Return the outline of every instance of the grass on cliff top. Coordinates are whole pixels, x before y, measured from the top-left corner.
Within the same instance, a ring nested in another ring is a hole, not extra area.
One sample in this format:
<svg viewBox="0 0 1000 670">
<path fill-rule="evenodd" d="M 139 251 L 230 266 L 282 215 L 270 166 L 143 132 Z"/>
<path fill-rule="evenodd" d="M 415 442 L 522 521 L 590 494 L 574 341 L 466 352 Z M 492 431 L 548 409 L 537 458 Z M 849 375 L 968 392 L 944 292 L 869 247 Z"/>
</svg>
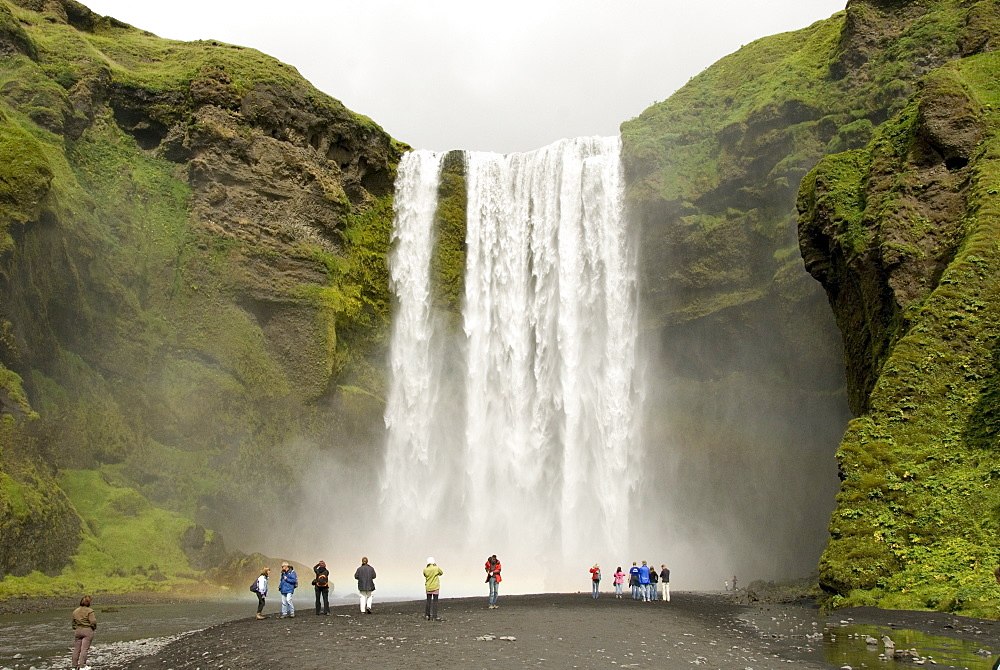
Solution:
<svg viewBox="0 0 1000 670">
<path fill-rule="evenodd" d="M 770 119 L 798 137 L 779 166 L 812 165 L 823 153 L 857 147 L 866 140 L 874 119 L 876 123 L 902 109 L 925 62 L 953 59 L 968 15 L 974 10 L 959 0 L 922 0 L 923 12 L 895 34 L 887 33 L 884 45 L 872 51 L 863 76 L 834 79 L 833 69 L 841 55 L 841 37 L 847 25 L 848 11 L 858 14 L 863 25 L 866 13 L 881 12 L 859 1 L 846 10 L 800 30 L 762 38 L 717 61 L 664 101 L 655 104 L 621 126 L 627 161 L 649 175 L 645 181 L 630 186 L 630 196 L 640 199 L 686 200 L 692 202 L 719 185 L 720 178 L 734 168 L 720 152 L 719 135 L 753 121 L 766 131 Z M 832 147 L 812 146 L 815 124 L 832 124 L 837 129 Z M 889 9 L 872 24 L 901 21 Z M 987 7 L 988 2 L 980 0 L 975 8 Z M 769 141 L 766 136 L 746 141 Z"/>
<path fill-rule="evenodd" d="M 932 293 L 911 311 L 911 327 L 892 349 L 871 395 L 871 412 L 851 423 L 837 456 L 845 478 L 830 528 L 832 538 L 822 561 L 823 579 L 845 585 L 847 591 L 829 599 L 832 606 L 868 606 L 951 611 L 970 616 L 996 618 L 1000 597 L 992 572 L 1000 560 L 1000 468 L 995 457 L 1000 443 L 1000 269 L 1000 95 L 1000 54 L 973 57 L 947 66 L 982 106 L 988 134 L 972 161 L 966 237 Z M 907 137 L 905 125 L 915 123 L 916 114 L 905 112 L 889 123 L 882 137 Z M 905 167 L 900 172 L 899 189 L 906 184 Z"/>
<path fill-rule="evenodd" d="M 381 132 L 381 128 L 368 117 L 350 111 L 338 100 L 314 88 L 295 68 L 257 50 L 212 40 L 186 42 L 161 38 L 149 32 L 99 19 L 93 33 L 82 32 L 72 26 L 47 19 L 45 15 L 1 1 L 9 7 L 37 49 L 40 64 L 47 75 L 67 89 L 80 80 L 108 70 L 114 83 L 146 90 L 154 94 L 171 91 L 186 92 L 189 82 L 206 66 L 222 67 L 230 76 L 236 91 L 242 95 L 258 84 L 271 84 L 288 91 L 300 91 L 311 104 L 339 115 L 350 115 L 358 124 Z"/>
<path fill-rule="evenodd" d="M 199 582 L 202 574 L 192 569 L 180 546 L 181 535 L 194 524 L 188 519 L 155 507 L 133 489 L 108 485 L 98 471 L 69 470 L 61 472 L 58 482 L 86 523 L 83 540 L 67 568 L 60 575 L 48 576 L 36 571 L 24 577 L 6 576 L 0 583 L 0 598 L 88 593 L 125 593 L 139 591 L 167 591 L 178 586 Z"/>
</svg>

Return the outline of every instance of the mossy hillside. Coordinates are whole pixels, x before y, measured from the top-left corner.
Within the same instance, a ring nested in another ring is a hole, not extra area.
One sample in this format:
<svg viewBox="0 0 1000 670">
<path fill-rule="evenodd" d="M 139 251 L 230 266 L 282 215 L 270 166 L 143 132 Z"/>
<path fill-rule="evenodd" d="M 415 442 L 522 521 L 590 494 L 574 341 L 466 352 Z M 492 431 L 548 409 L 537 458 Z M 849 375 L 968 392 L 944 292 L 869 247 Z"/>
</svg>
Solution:
<svg viewBox="0 0 1000 670">
<path fill-rule="evenodd" d="M 118 488 L 132 491 L 156 507 L 253 541 L 251 534 L 295 482 L 313 444 L 360 461 L 380 438 L 389 301 L 385 261 L 392 218 L 392 157 L 406 147 L 387 139 L 378 127 L 307 85 L 292 69 L 251 50 L 210 43 L 172 43 L 71 6 L 47 15 L 1 1 L 30 40 L 1 67 L 3 128 L 18 159 L 43 177 L 35 189 L 15 189 L 21 219 L 4 224 L 12 243 L 0 260 L 3 329 L 0 362 L 24 380 L 21 396 L 38 415 L 28 442 L 11 433 L 0 446 L 32 444 L 30 457 L 52 466 L 95 471 Z M 294 221 L 274 228 L 255 188 L 220 190 L 215 185 L 260 177 L 229 174 L 218 156 L 266 152 L 285 163 L 284 173 L 309 185 L 301 221 L 317 221 L 315 229 Z M 304 112 L 281 105 L 270 87 L 281 87 Z M 167 584 L 187 579 L 180 568 L 165 573 Z M 87 540 L 103 552 L 102 536 Z M 24 557 L 38 548 L 23 546 Z M 12 466 L 1 470 L 16 479 Z"/>
<path fill-rule="evenodd" d="M 28 446 L 32 438 L 26 432 L 23 423 L 6 414 L 0 417 L 0 525 L 0 534 L 4 539 L 0 549 L 0 569 L 5 574 L 24 575 L 36 570 L 51 574 L 58 573 L 76 550 L 81 538 L 82 521 L 55 480 L 51 470 Z"/>
<path fill-rule="evenodd" d="M 843 265 L 872 308 L 885 298 L 875 288 L 880 280 L 889 286 L 889 303 L 897 313 L 869 400 L 869 411 L 851 423 L 837 454 L 844 480 L 830 527 L 831 539 L 821 563 L 821 582 L 832 595 L 830 604 L 949 610 L 973 616 L 994 616 L 999 602 L 992 573 L 1000 554 L 998 474 L 993 451 L 1000 443 L 1000 428 L 995 416 L 998 338 L 1000 334 L 998 222 L 1000 218 L 1000 90 L 1000 57 L 991 54 L 961 60 L 928 77 L 920 92 L 862 153 L 828 159 L 803 183 L 803 196 L 817 208 L 804 208 L 804 224 L 831 220 L 829 237 L 843 258 L 829 266 Z M 955 121 L 952 136 L 933 128 L 934 100 L 954 111 L 954 94 L 958 89 L 976 105 L 983 138 L 970 153 L 968 165 L 945 164 L 947 150 L 935 154 L 939 167 L 929 162 L 928 137 L 958 147 L 966 127 L 961 114 L 948 114 Z M 947 209 L 959 195 L 963 211 L 926 247 L 918 245 L 928 237 L 925 208 Z M 936 256 L 943 269 L 912 265 L 908 284 L 889 281 L 906 262 L 893 255 L 900 244 L 911 246 L 913 256 Z M 880 275 L 872 259 L 890 259 Z"/>
<path fill-rule="evenodd" d="M 96 471 L 64 470 L 59 477 L 59 484 L 81 517 L 86 519 L 82 532 L 82 540 L 72 556 L 69 568 L 62 572 L 46 575 L 39 572 L 20 576 L 7 576 L 0 584 L 0 598 L 86 593 L 118 593 L 138 591 L 164 591 L 187 584 L 202 582 L 202 572 L 191 569 L 190 558 L 182 549 L 184 536 L 194 525 L 190 520 L 156 507 L 134 490 L 110 485 Z M 209 533 L 207 544 L 214 541 Z"/>
<path fill-rule="evenodd" d="M 656 104 L 622 126 L 629 198 L 642 221 L 644 272 L 654 319 L 650 327 L 670 327 L 751 302 L 755 295 L 735 287 L 766 288 L 782 260 L 796 262 L 795 257 L 780 252 L 796 247 L 794 202 L 800 179 L 825 154 L 863 146 L 870 138 L 870 130 L 900 109 L 919 77 L 940 64 L 991 45 L 973 41 L 972 22 L 983 32 L 996 21 L 996 6 L 989 2 L 963 3 L 956 0 L 925 0 L 892 10 L 867 2 L 852 2 L 847 10 L 802 30 L 757 40 L 712 65 L 665 101 Z M 707 309 L 692 308 L 692 302 L 710 305 Z"/>
<path fill-rule="evenodd" d="M 0 164 L 2 168 L 0 183 L 0 254 L 10 248 L 13 243 L 9 227 L 37 219 L 39 212 L 39 201 L 48 192 L 53 175 L 44 155 L 37 146 L 37 142 L 29 133 L 19 126 L 11 123 L 0 113 Z"/>
<path fill-rule="evenodd" d="M 774 416 L 777 423 L 812 412 L 824 413 L 823 434 L 790 435 L 775 429 L 771 453 L 799 454 L 807 446 L 826 441 L 830 453 L 812 452 L 817 460 L 831 456 L 849 416 L 844 403 L 844 348 L 824 292 L 804 271 L 803 264 L 815 270 L 814 261 L 801 247 L 795 203 L 800 181 L 825 154 L 860 149 L 850 160 L 866 160 L 864 150 L 877 127 L 905 106 L 920 77 L 951 60 L 995 49 L 996 3 L 925 0 L 902 3 L 853 0 L 846 10 L 804 29 L 759 40 L 718 61 L 670 97 L 622 126 L 628 202 L 639 226 L 643 336 L 665 363 L 666 374 L 652 382 L 650 397 L 668 397 L 678 388 L 691 393 L 689 424 L 722 425 L 712 434 L 693 434 L 684 448 L 700 453 L 727 453 L 723 460 L 737 463 L 760 446 L 740 408 L 755 406 L 756 416 Z M 851 410 L 861 412 L 878 367 L 849 366 L 846 388 Z M 742 527 L 754 527 L 754 512 L 722 487 L 700 506 L 720 505 L 732 510 Z M 901 234 L 892 240 L 898 258 L 912 260 L 911 247 L 932 258 L 937 254 Z M 770 475 L 767 468 L 751 458 L 743 476 L 761 481 Z M 654 409 L 653 425 L 666 443 L 673 430 Z M 782 382 L 764 394 L 765 409 L 758 392 L 780 369 Z M 694 397 L 727 397 L 729 406 L 696 402 Z M 850 165 L 841 165 L 844 180 L 859 181 Z M 845 330 L 845 337 L 867 338 L 870 330 Z M 815 393 L 829 400 L 828 406 L 809 402 Z M 880 322 L 881 313 L 861 313 L 864 319 Z M 874 294 L 867 306 L 882 304 Z M 865 352 L 866 362 L 878 358 Z"/>
</svg>

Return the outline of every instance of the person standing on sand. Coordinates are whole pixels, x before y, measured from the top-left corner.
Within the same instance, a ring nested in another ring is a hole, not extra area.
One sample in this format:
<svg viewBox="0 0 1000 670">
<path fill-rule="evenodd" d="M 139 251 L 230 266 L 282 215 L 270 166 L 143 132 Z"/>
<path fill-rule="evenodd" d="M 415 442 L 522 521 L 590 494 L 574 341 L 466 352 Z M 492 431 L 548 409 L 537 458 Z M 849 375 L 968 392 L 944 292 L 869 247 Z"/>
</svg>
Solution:
<svg viewBox="0 0 1000 670">
<path fill-rule="evenodd" d="M 670 589 L 669 584 L 670 576 L 670 572 L 665 565 L 661 564 L 661 570 L 659 574 L 663 601 L 668 602 L 670 601 Z"/>
<path fill-rule="evenodd" d="M 599 598 L 599 585 L 601 578 L 601 571 L 599 565 L 595 563 L 593 567 L 588 571 L 591 573 L 592 589 L 592 598 Z"/>
<path fill-rule="evenodd" d="M 281 573 L 279 587 L 282 603 L 282 609 L 281 618 L 289 617 L 294 618 L 295 614 L 293 599 L 293 593 L 298 584 L 297 576 L 293 568 L 287 562 L 283 562 L 281 566 Z"/>
<path fill-rule="evenodd" d="M 647 564 L 647 561 L 644 560 L 639 568 L 639 589 L 642 596 L 642 600 L 647 603 L 650 599 L 649 597 L 650 577 L 650 570 Z"/>
<path fill-rule="evenodd" d="M 739 591 L 738 590 L 737 583 L 737 579 L 735 575 L 734 576 L 732 580 L 732 590 L 735 592 Z"/>
<path fill-rule="evenodd" d="M 262 614 L 268 590 L 268 581 L 270 568 L 264 567 L 257 579 L 254 589 L 258 599 L 258 603 L 256 619 L 260 620 L 266 617 Z"/>
<path fill-rule="evenodd" d="M 650 582 L 649 589 L 651 601 L 656 601 L 658 597 L 658 583 L 659 579 L 658 574 L 654 567 L 650 566 Z"/>
<path fill-rule="evenodd" d="M 639 589 L 640 585 L 639 576 L 640 570 L 635 561 L 629 571 L 630 577 L 629 584 L 632 591 L 632 598 L 635 600 L 639 600 Z"/>
<path fill-rule="evenodd" d="M 498 598 L 498 584 L 502 581 L 501 574 L 501 564 L 496 555 L 492 555 L 486 560 L 485 568 L 487 576 L 486 582 L 489 586 L 489 590 L 488 609 L 499 609 L 497 602 Z"/>
<path fill-rule="evenodd" d="M 428 557 L 426 566 L 423 571 L 425 582 L 426 601 L 425 610 L 425 620 L 441 621 L 437 614 L 440 584 L 440 577 L 444 573 L 436 563 L 434 557 Z"/>
<path fill-rule="evenodd" d="M 376 578 L 376 573 L 373 567 L 369 563 L 367 557 L 363 557 L 361 566 L 356 570 L 354 577 L 358 583 L 358 588 L 360 599 L 360 610 L 362 614 L 371 614 L 372 610 L 373 592 L 375 589 L 374 579 Z"/>
<path fill-rule="evenodd" d="M 87 656 L 97 625 L 95 613 L 91 606 L 91 597 L 86 595 L 81 598 L 78 608 L 72 612 L 72 626 L 74 630 L 74 643 L 72 657 L 72 669 L 91 670 L 86 663 Z"/>
<path fill-rule="evenodd" d="M 325 561 L 320 560 L 313 568 L 315 577 L 312 583 L 315 589 L 316 600 L 315 601 L 315 611 L 316 615 L 329 615 L 329 571 L 326 566 Z M 323 607 L 321 612 L 321 598 L 323 602 Z"/>
<path fill-rule="evenodd" d="M 613 583 L 615 590 L 615 599 L 622 599 L 622 590 L 625 573 L 622 572 L 621 566 L 618 566 L 616 571 L 613 576 Z"/>
</svg>

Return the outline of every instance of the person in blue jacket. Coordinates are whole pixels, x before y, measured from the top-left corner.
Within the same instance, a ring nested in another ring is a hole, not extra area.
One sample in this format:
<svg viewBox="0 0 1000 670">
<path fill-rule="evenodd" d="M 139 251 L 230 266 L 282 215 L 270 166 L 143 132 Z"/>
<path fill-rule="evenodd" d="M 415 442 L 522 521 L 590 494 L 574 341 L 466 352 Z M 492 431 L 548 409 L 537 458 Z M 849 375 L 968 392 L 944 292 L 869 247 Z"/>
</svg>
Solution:
<svg viewBox="0 0 1000 670">
<path fill-rule="evenodd" d="M 642 600 L 646 602 L 650 601 L 649 591 L 650 585 L 650 570 L 647 564 L 647 561 L 642 561 L 642 564 L 639 568 L 639 574 L 640 592 L 642 596 Z"/>
<path fill-rule="evenodd" d="M 632 592 L 632 599 L 639 600 L 639 591 L 640 587 L 639 576 L 640 570 L 635 561 L 629 570 L 630 578 L 629 582 Z"/>
<path fill-rule="evenodd" d="M 281 618 L 294 617 L 295 613 L 292 596 L 298 584 L 297 576 L 293 568 L 287 562 L 283 562 L 281 566 L 281 574 L 279 586 L 279 591 L 281 595 L 282 605 Z"/>
</svg>

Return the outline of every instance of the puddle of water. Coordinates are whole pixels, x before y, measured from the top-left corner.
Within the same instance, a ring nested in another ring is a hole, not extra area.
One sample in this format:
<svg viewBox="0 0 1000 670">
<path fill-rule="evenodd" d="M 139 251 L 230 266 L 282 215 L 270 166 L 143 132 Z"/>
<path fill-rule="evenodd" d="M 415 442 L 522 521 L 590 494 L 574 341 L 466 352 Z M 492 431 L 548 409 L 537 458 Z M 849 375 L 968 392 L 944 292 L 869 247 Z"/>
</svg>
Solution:
<svg viewBox="0 0 1000 670">
<path fill-rule="evenodd" d="M 851 624 L 825 627 L 823 631 L 823 653 L 825 661 L 839 665 L 849 665 L 853 668 L 873 667 L 890 668 L 898 665 L 903 666 L 925 665 L 942 669 L 955 668 L 970 670 L 990 670 L 994 667 L 995 655 L 992 649 L 984 649 L 980 644 L 970 641 L 935 636 L 912 630 Z M 892 659 L 892 653 L 887 651 L 882 641 L 883 636 L 888 636 L 894 643 L 894 651 L 899 652 L 915 650 L 916 658 Z M 877 645 L 867 645 L 866 638 L 877 639 Z M 978 652 L 989 652 L 985 656 Z"/>
</svg>

